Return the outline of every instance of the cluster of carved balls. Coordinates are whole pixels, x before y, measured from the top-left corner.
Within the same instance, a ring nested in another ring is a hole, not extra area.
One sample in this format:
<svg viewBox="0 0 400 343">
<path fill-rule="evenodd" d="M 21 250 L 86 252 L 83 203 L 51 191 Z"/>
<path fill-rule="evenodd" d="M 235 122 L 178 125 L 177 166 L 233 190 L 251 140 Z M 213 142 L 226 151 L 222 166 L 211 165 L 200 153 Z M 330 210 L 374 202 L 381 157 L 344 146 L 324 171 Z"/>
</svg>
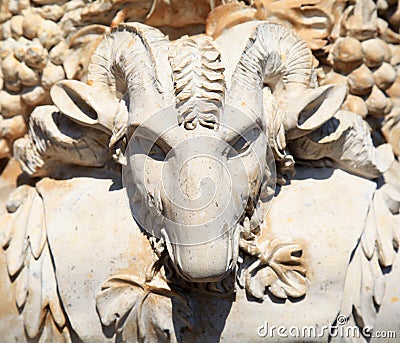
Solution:
<svg viewBox="0 0 400 343">
<path fill-rule="evenodd" d="M 321 59 L 322 65 L 319 74 L 319 81 L 321 85 L 328 84 L 347 84 L 349 93 L 343 107 L 362 116 L 371 125 L 371 132 L 376 144 L 390 142 L 396 155 L 400 155 L 400 45 L 399 25 L 400 21 L 400 8 L 396 11 L 397 1 L 383 1 L 374 2 L 368 0 L 361 2 L 357 2 L 352 11 L 346 11 L 351 14 L 340 23 L 339 34 L 331 34 L 326 57 Z M 349 9 L 349 5 L 343 12 Z"/>
<path fill-rule="evenodd" d="M 55 82 L 65 78 L 65 73 L 62 65 L 68 46 L 64 38 L 63 32 L 56 21 L 60 19 L 63 13 L 61 7 L 57 5 L 48 5 L 41 8 L 25 8 L 1 24 L 0 37 L 2 41 L 0 46 L 1 66 L 3 89 L 0 96 L 0 104 L 3 116 L 10 116 L 20 114 L 26 114 L 30 106 L 35 106 L 49 102 L 49 90 Z"/>
<path fill-rule="evenodd" d="M 400 81 L 397 74 L 396 67 L 399 57 L 398 46 L 392 45 L 377 37 L 361 41 L 353 37 L 340 37 L 334 42 L 327 60 L 331 62 L 333 69 L 327 74 L 326 83 L 347 83 L 349 90 L 349 95 L 347 99 L 346 105 L 348 109 L 365 117 L 368 115 L 376 117 L 383 117 L 390 113 L 393 107 L 393 103 L 392 98 L 396 97 Z"/>
<path fill-rule="evenodd" d="M 7 157 L 12 154 L 12 144 L 14 140 L 24 135 L 26 131 L 29 115 L 36 106 L 47 104 L 51 104 L 50 89 L 58 80 L 74 77 L 74 71 L 68 70 L 68 66 L 76 67 L 73 62 L 68 64 L 71 50 L 69 46 L 68 34 L 77 29 L 74 27 L 80 23 L 75 21 L 80 16 L 76 14 L 84 5 L 84 1 L 44 0 L 25 0 L 19 1 L 7 0 L 0 3 L 0 127 L 0 158 Z"/>
</svg>

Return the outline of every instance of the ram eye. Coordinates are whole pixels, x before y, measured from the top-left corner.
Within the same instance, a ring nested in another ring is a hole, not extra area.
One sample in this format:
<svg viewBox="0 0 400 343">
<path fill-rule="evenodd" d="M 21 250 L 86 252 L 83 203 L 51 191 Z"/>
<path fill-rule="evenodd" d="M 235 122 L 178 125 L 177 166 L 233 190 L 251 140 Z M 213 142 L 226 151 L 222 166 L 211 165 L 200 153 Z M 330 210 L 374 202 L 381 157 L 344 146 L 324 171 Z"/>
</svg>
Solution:
<svg viewBox="0 0 400 343">
<path fill-rule="evenodd" d="M 260 129 L 258 128 L 254 128 L 249 130 L 244 134 L 242 135 L 238 135 L 235 139 L 234 138 L 230 144 L 231 148 L 228 154 L 228 158 L 231 159 L 236 157 L 240 157 L 244 155 L 250 151 L 250 148 L 253 142 L 256 140 L 260 133 Z"/>
<path fill-rule="evenodd" d="M 159 141 L 155 142 L 152 141 L 143 137 L 140 137 L 139 141 L 142 149 L 145 154 L 150 158 L 157 161 L 164 161 L 166 157 L 166 155 L 165 151 L 161 146 L 160 142 Z"/>
<path fill-rule="evenodd" d="M 160 161 L 164 161 L 166 157 L 165 153 L 161 147 L 156 144 L 154 144 L 151 148 L 148 154 L 148 156 L 155 160 Z"/>
</svg>

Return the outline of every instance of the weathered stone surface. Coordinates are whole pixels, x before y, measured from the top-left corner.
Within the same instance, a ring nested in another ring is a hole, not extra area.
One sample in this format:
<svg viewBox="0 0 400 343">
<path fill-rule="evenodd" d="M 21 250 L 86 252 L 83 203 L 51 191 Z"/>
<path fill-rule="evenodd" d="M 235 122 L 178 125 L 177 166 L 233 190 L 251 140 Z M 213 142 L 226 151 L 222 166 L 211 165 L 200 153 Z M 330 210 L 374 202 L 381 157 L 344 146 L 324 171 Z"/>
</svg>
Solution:
<svg viewBox="0 0 400 343">
<path fill-rule="evenodd" d="M 95 298 L 105 280 L 109 277 L 116 274 L 132 273 L 143 279 L 154 258 L 152 250 L 145 236 L 139 229 L 131 216 L 124 191 L 121 187 L 121 180 L 96 179 L 85 177 L 69 180 L 57 180 L 43 179 L 38 185 L 38 190 L 43 199 L 46 216 L 46 225 L 48 238 L 55 264 L 57 280 L 61 297 L 72 326 L 81 339 L 87 342 L 100 342 L 113 341 L 104 337 L 96 310 Z M 68 257 L 64 254 L 68 251 Z"/>
<path fill-rule="evenodd" d="M 400 14 L 396 1 L 344 1 L 292 0 L 224 1 L 48 0 L 0 0 L 0 299 L 6 310 L 0 310 L 0 341 L 72 342 L 126 342 L 311 341 L 305 332 L 296 337 L 262 337 L 261 329 L 283 326 L 315 331 L 312 341 L 337 343 L 344 340 L 318 331 L 336 324 L 352 331 L 346 342 L 367 343 L 369 337 L 356 337 L 361 330 L 398 330 L 398 250 L 400 246 L 400 206 L 398 142 L 400 104 L 398 55 Z M 23 173 L 14 165 L 17 158 Z"/>
<path fill-rule="evenodd" d="M 338 170 L 324 169 L 308 169 L 298 168 L 296 177 L 292 181 L 290 186 L 283 186 L 273 201 L 265 222 L 265 235 L 272 238 L 279 237 L 289 237 L 302 244 L 310 284 L 305 298 L 300 301 L 287 300 L 283 302 L 266 297 L 262 304 L 247 300 L 245 293 L 240 289 L 230 308 L 225 302 L 225 307 L 218 304 L 210 306 L 211 301 L 199 300 L 199 308 L 206 308 L 202 313 L 201 328 L 207 330 L 210 314 L 214 313 L 211 322 L 218 322 L 220 315 L 228 315 L 221 334 L 221 341 L 241 338 L 240 341 L 263 342 L 268 337 L 259 337 L 257 333 L 258 328 L 267 322 L 269 326 L 301 327 L 308 326 L 319 328 L 334 321 L 340 309 L 347 266 L 352 252 L 361 233 L 376 186 L 371 182 Z M 297 342 L 298 338 L 289 338 L 282 341 Z M 353 191 L 351 198 L 346 195 L 350 187 Z M 316 342 L 327 342 L 327 336 L 321 338 Z M 393 319 L 391 325 L 397 322 Z M 276 341 L 281 341 L 276 335 Z"/>
<path fill-rule="evenodd" d="M 0 301 L 2 310 L 0 317 L 0 332 L 2 332 L 2 339 L 6 342 L 20 341 L 23 342 L 25 341 L 22 334 L 20 333 L 24 331 L 22 318 L 19 317 L 17 309 L 15 305 L 15 288 L 8 276 L 6 260 L 6 256 L 3 250 L 0 250 Z M 10 193 L 15 190 L 17 183 L 17 178 L 21 172 L 17 161 L 13 160 L 8 161 L 4 158 L 0 163 L 1 176 L 0 177 L 0 203 L 3 204 L 0 208 L 0 217 L 4 216 L 6 212 L 6 208 L 4 205 L 8 199 Z M 2 227 L 0 223 L 0 232 Z"/>
</svg>

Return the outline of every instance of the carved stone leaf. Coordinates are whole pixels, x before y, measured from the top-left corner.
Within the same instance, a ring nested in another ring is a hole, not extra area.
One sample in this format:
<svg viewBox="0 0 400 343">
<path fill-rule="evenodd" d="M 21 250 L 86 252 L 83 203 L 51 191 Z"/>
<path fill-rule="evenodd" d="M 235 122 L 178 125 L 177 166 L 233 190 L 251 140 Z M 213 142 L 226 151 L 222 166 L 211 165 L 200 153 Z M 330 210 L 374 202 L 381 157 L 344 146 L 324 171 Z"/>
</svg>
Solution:
<svg viewBox="0 0 400 343">
<path fill-rule="evenodd" d="M 7 203 L 8 212 L 1 221 L 6 225 L 1 227 L 2 231 L 2 246 L 6 254 L 6 259 L 9 275 L 15 285 L 15 301 L 20 311 L 26 334 L 29 338 L 38 340 L 40 342 L 70 342 L 69 330 L 66 326 L 66 320 L 57 290 L 57 283 L 53 264 L 47 240 L 43 203 L 35 188 L 28 186 L 21 186 L 11 195 Z"/>
<path fill-rule="evenodd" d="M 172 303 L 169 297 L 155 295 L 157 294 L 147 292 L 140 297 L 138 305 L 133 308 L 128 317 L 122 333 L 122 341 L 127 343 L 146 342 L 179 342 L 179 328 L 175 332 L 175 325 L 182 327 L 180 323 L 185 316 L 191 313 L 190 309 L 187 313 L 179 311 L 179 315 L 174 315 L 174 319 L 172 319 Z M 142 307 L 139 303 L 143 303 Z"/>
<path fill-rule="evenodd" d="M 23 268 L 20 272 L 15 280 L 16 288 L 16 303 L 19 308 L 23 308 L 22 307 L 25 303 L 28 293 L 28 285 L 29 269 L 27 268 Z"/>
<path fill-rule="evenodd" d="M 353 320 L 355 324 L 361 328 L 369 327 L 373 329 L 379 308 L 385 293 L 386 282 L 383 268 L 392 266 L 396 258 L 398 222 L 396 218 L 385 205 L 382 194 L 385 190 L 382 188 L 376 191 L 367 217 L 364 229 L 359 242 L 350 261 L 346 276 L 343 298 L 341 306 L 340 313 Z"/>
<path fill-rule="evenodd" d="M 271 293 L 277 296 L 274 291 L 276 291 L 279 287 L 282 291 L 278 292 L 282 294 L 284 293 L 288 297 L 297 298 L 301 297 L 305 295 L 308 288 L 309 284 L 308 280 L 303 275 L 298 272 L 287 270 L 285 281 L 279 279 L 274 283 L 272 284 L 270 289 Z"/>
<path fill-rule="evenodd" d="M 66 320 L 59 301 L 57 291 L 57 287 L 53 268 L 47 245 L 40 259 L 36 259 L 31 256 L 29 264 L 28 289 L 28 294 L 25 306 L 22 311 L 23 315 L 25 328 L 28 335 L 31 339 L 39 335 L 40 341 L 45 342 L 49 340 L 56 342 L 64 342 L 61 334 L 65 327 Z"/>
<path fill-rule="evenodd" d="M 261 254 L 258 261 L 256 261 L 248 268 L 246 278 L 246 288 L 247 292 L 258 299 L 262 299 L 265 295 L 267 289 L 276 297 L 285 299 L 289 297 L 296 298 L 304 296 L 308 288 L 309 282 L 305 275 L 306 271 L 301 258 L 302 250 L 298 244 L 290 243 L 285 243 L 278 240 L 274 240 L 267 245 L 265 255 Z"/>
<path fill-rule="evenodd" d="M 359 252 L 357 251 L 354 256 L 353 259 L 348 268 L 344 288 L 347 292 L 343 298 L 340 313 L 348 318 L 351 316 L 353 308 L 353 303 L 358 302 L 360 289 L 361 277 L 361 270 L 359 262 Z"/>
<path fill-rule="evenodd" d="M 369 259 L 371 259 L 373 254 L 376 253 L 380 264 L 384 267 L 392 265 L 396 256 L 395 250 L 398 246 L 398 233 L 399 227 L 397 219 L 392 214 L 385 204 L 384 200 L 382 197 L 385 189 L 381 187 L 375 194 L 366 222 L 364 232 L 361 238 L 362 247 L 365 255 Z"/>
<path fill-rule="evenodd" d="M 57 326 L 51 318 L 50 316 L 47 316 L 45 322 L 43 330 L 42 335 L 41 335 L 38 343 L 45 343 L 49 342 L 60 343 L 67 343 L 72 342 L 67 328 L 61 329 Z"/>
<path fill-rule="evenodd" d="M 298 33 L 306 40 L 310 48 L 315 50 L 321 48 L 327 44 L 327 39 L 331 31 L 333 26 L 331 13 L 332 9 L 333 1 L 307 0 L 293 0 L 285 1 L 263 0 L 259 0 L 254 3 L 258 9 L 257 15 L 258 19 L 280 21 L 295 28 Z"/>
<path fill-rule="evenodd" d="M 38 259 L 40 256 L 46 243 L 46 237 L 44 211 L 43 207 L 42 200 L 37 193 L 33 200 L 31 210 L 28 221 L 29 225 L 27 229 L 27 235 L 33 256 Z"/>
<path fill-rule="evenodd" d="M 259 270 L 255 277 L 250 277 L 249 284 L 247 288 L 248 293 L 258 299 L 262 299 L 265 295 L 266 285 L 274 285 L 278 281 L 277 276 L 272 270 L 271 268 L 264 268 Z M 273 291 L 271 286 L 270 290 L 275 296 L 280 297 L 275 293 L 278 293 Z M 285 294 L 283 294 L 283 298 L 286 298 Z"/>
<path fill-rule="evenodd" d="M 53 266 L 51 260 L 49 249 L 47 244 L 43 252 L 42 261 L 42 309 L 49 307 L 51 315 L 53 321 L 57 324 L 58 328 L 62 328 L 66 325 L 66 320 L 63 312 L 60 305 L 57 292 L 57 286 L 56 279 Z"/>
<path fill-rule="evenodd" d="M 296 244 L 279 244 L 274 250 L 270 259 L 269 264 L 278 277 L 278 280 L 273 284 L 272 284 L 270 289 L 273 294 L 275 290 L 281 288 L 280 294 L 284 294 L 288 297 L 292 297 L 297 298 L 305 295 L 309 283 L 305 275 L 305 268 L 300 257 L 296 254 L 301 253 L 301 247 Z"/>
<path fill-rule="evenodd" d="M 42 304 L 41 300 L 42 296 L 42 264 L 40 259 L 36 260 L 32 259 L 29 268 L 29 296 L 24 307 L 23 314 L 24 324 L 27 334 L 30 338 L 36 337 L 39 332 L 41 323 L 42 323 L 45 317 L 45 313 L 42 309 Z"/>
<path fill-rule="evenodd" d="M 26 197 L 23 204 L 19 207 L 16 213 L 15 219 L 8 224 L 12 226 L 12 236 L 9 247 L 6 251 L 7 263 L 7 268 L 10 276 L 14 276 L 23 266 L 27 254 L 28 242 L 26 235 L 27 219 L 29 214 L 30 208 L 34 193 L 34 190 L 31 188 Z"/>
<path fill-rule="evenodd" d="M 373 327 L 375 321 L 376 315 L 376 310 L 374 304 L 373 296 L 374 291 L 374 287 L 370 287 L 367 285 L 373 285 L 374 281 L 370 263 L 365 257 L 360 256 L 360 268 L 362 271 L 361 278 L 360 300 L 359 304 L 354 304 L 355 317 L 360 319 L 358 324 L 363 327 Z"/>
<path fill-rule="evenodd" d="M 96 296 L 96 304 L 102 324 L 108 326 L 114 324 L 116 333 L 121 333 L 123 342 L 175 342 L 180 334 L 185 328 L 190 330 L 192 326 L 191 321 L 192 311 L 185 298 L 179 294 L 172 291 L 167 288 L 154 286 L 142 282 L 132 275 L 118 275 L 110 278 L 104 283 L 102 291 Z M 176 309 L 173 320 L 172 317 L 172 303 Z"/>
<path fill-rule="evenodd" d="M 117 330 L 119 328 L 120 320 L 125 317 L 132 309 L 137 301 L 140 294 L 144 292 L 144 290 L 139 281 L 132 276 L 128 275 L 121 275 L 117 277 L 112 277 L 105 282 L 100 293 L 96 298 L 96 306 L 100 316 L 101 321 L 105 326 L 109 326 L 114 323 Z"/>
<path fill-rule="evenodd" d="M 207 19 L 206 26 L 206 34 L 212 36 L 214 39 L 220 35 L 223 31 L 233 26 L 247 21 L 254 20 L 256 17 L 257 10 L 256 9 L 238 2 L 230 2 L 217 7 L 210 12 Z"/>
<path fill-rule="evenodd" d="M 368 259 L 371 259 L 374 253 L 375 249 L 376 235 L 377 235 L 376 231 L 377 231 L 375 215 L 375 208 L 372 204 L 368 213 L 364 229 L 364 231 L 361 237 L 361 244 L 363 251 L 365 255 Z"/>
<path fill-rule="evenodd" d="M 377 249 L 380 264 L 384 267 L 392 266 L 396 257 L 395 248 L 399 246 L 396 241 L 397 240 L 398 222 L 386 206 L 382 197 L 382 193 L 379 189 L 374 199 L 374 205 L 376 213 L 377 233 L 376 247 Z"/>
<path fill-rule="evenodd" d="M 2 248 L 6 248 L 8 246 L 12 236 L 12 232 L 13 226 L 11 225 L 12 217 L 10 214 L 6 213 L 1 219 L 0 217 L 0 229 L 1 227 L 0 234 L 0 245 Z"/>
<path fill-rule="evenodd" d="M 385 281 L 385 275 L 383 274 L 379 264 L 379 262 L 377 258 L 370 260 L 370 266 L 373 277 L 374 283 L 373 299 L 375 304 L 379 306 L 382 304 L 383 298 L 385 294 L 385 290 L 386 286 Z"/>
<path fill-rule="evenodd" d="M 384 291 L 384 287 L 383 280 L 378 278 L 374 273 L 373 264 L 377 259 L 376 255 L 371 259 L 375 261 L 368 261 L 360 248 L 358 247 L 348 268 L 345 284 L 345 288 L 340 314 L 346 316 L 349 320 L 348 324 L 354 321 L 354 324 L 361 328 L 368 327 L 372 328 L 374 325 L 377 313 L 375 305 L 379 305 L 375 301 L 375 294 L 380 297 Z M 349 342 L 353 342 L 350 338 Z"/>
</svg>

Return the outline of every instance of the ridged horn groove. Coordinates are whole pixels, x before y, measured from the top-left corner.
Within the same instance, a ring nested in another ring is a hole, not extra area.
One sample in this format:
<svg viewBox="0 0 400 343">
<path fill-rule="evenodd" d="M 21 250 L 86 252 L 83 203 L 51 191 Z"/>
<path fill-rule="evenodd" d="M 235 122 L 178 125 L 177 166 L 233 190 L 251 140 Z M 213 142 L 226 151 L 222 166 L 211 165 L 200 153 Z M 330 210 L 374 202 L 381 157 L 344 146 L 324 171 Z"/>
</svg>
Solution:
<svg viewBox="0 0 400 343">
<path fill-rule="evenodd" d="M 233 74 L 232 79 L 232 88 L 245 86 L 248 88 L 262 87 L 263 82 L 267 84 L 274 90 L 278 85 L 279 81 L 283 82 L 283 86 L 296 85 L 303 85 L 307 88 L 313 86 L 313 57 L 304 40 L 291 30 L 280 25 L 271 23 L 260 22 L 254 27 L 253 27 L 244 50 Z"/>
<path fill-rule="evenodd" d="M 88 75 L 89 82 L 104 92 L 126 101 L 129 113 L 128 124 L 145 119 L 146 116 L 166 106 L 173 104 L 174 97 L 171 68 L 168 61 L 168 51 L 169 41 L 159 30 L 139 23 L 118 25 L 99 45 L 91 59 Z"/>
</svg>

